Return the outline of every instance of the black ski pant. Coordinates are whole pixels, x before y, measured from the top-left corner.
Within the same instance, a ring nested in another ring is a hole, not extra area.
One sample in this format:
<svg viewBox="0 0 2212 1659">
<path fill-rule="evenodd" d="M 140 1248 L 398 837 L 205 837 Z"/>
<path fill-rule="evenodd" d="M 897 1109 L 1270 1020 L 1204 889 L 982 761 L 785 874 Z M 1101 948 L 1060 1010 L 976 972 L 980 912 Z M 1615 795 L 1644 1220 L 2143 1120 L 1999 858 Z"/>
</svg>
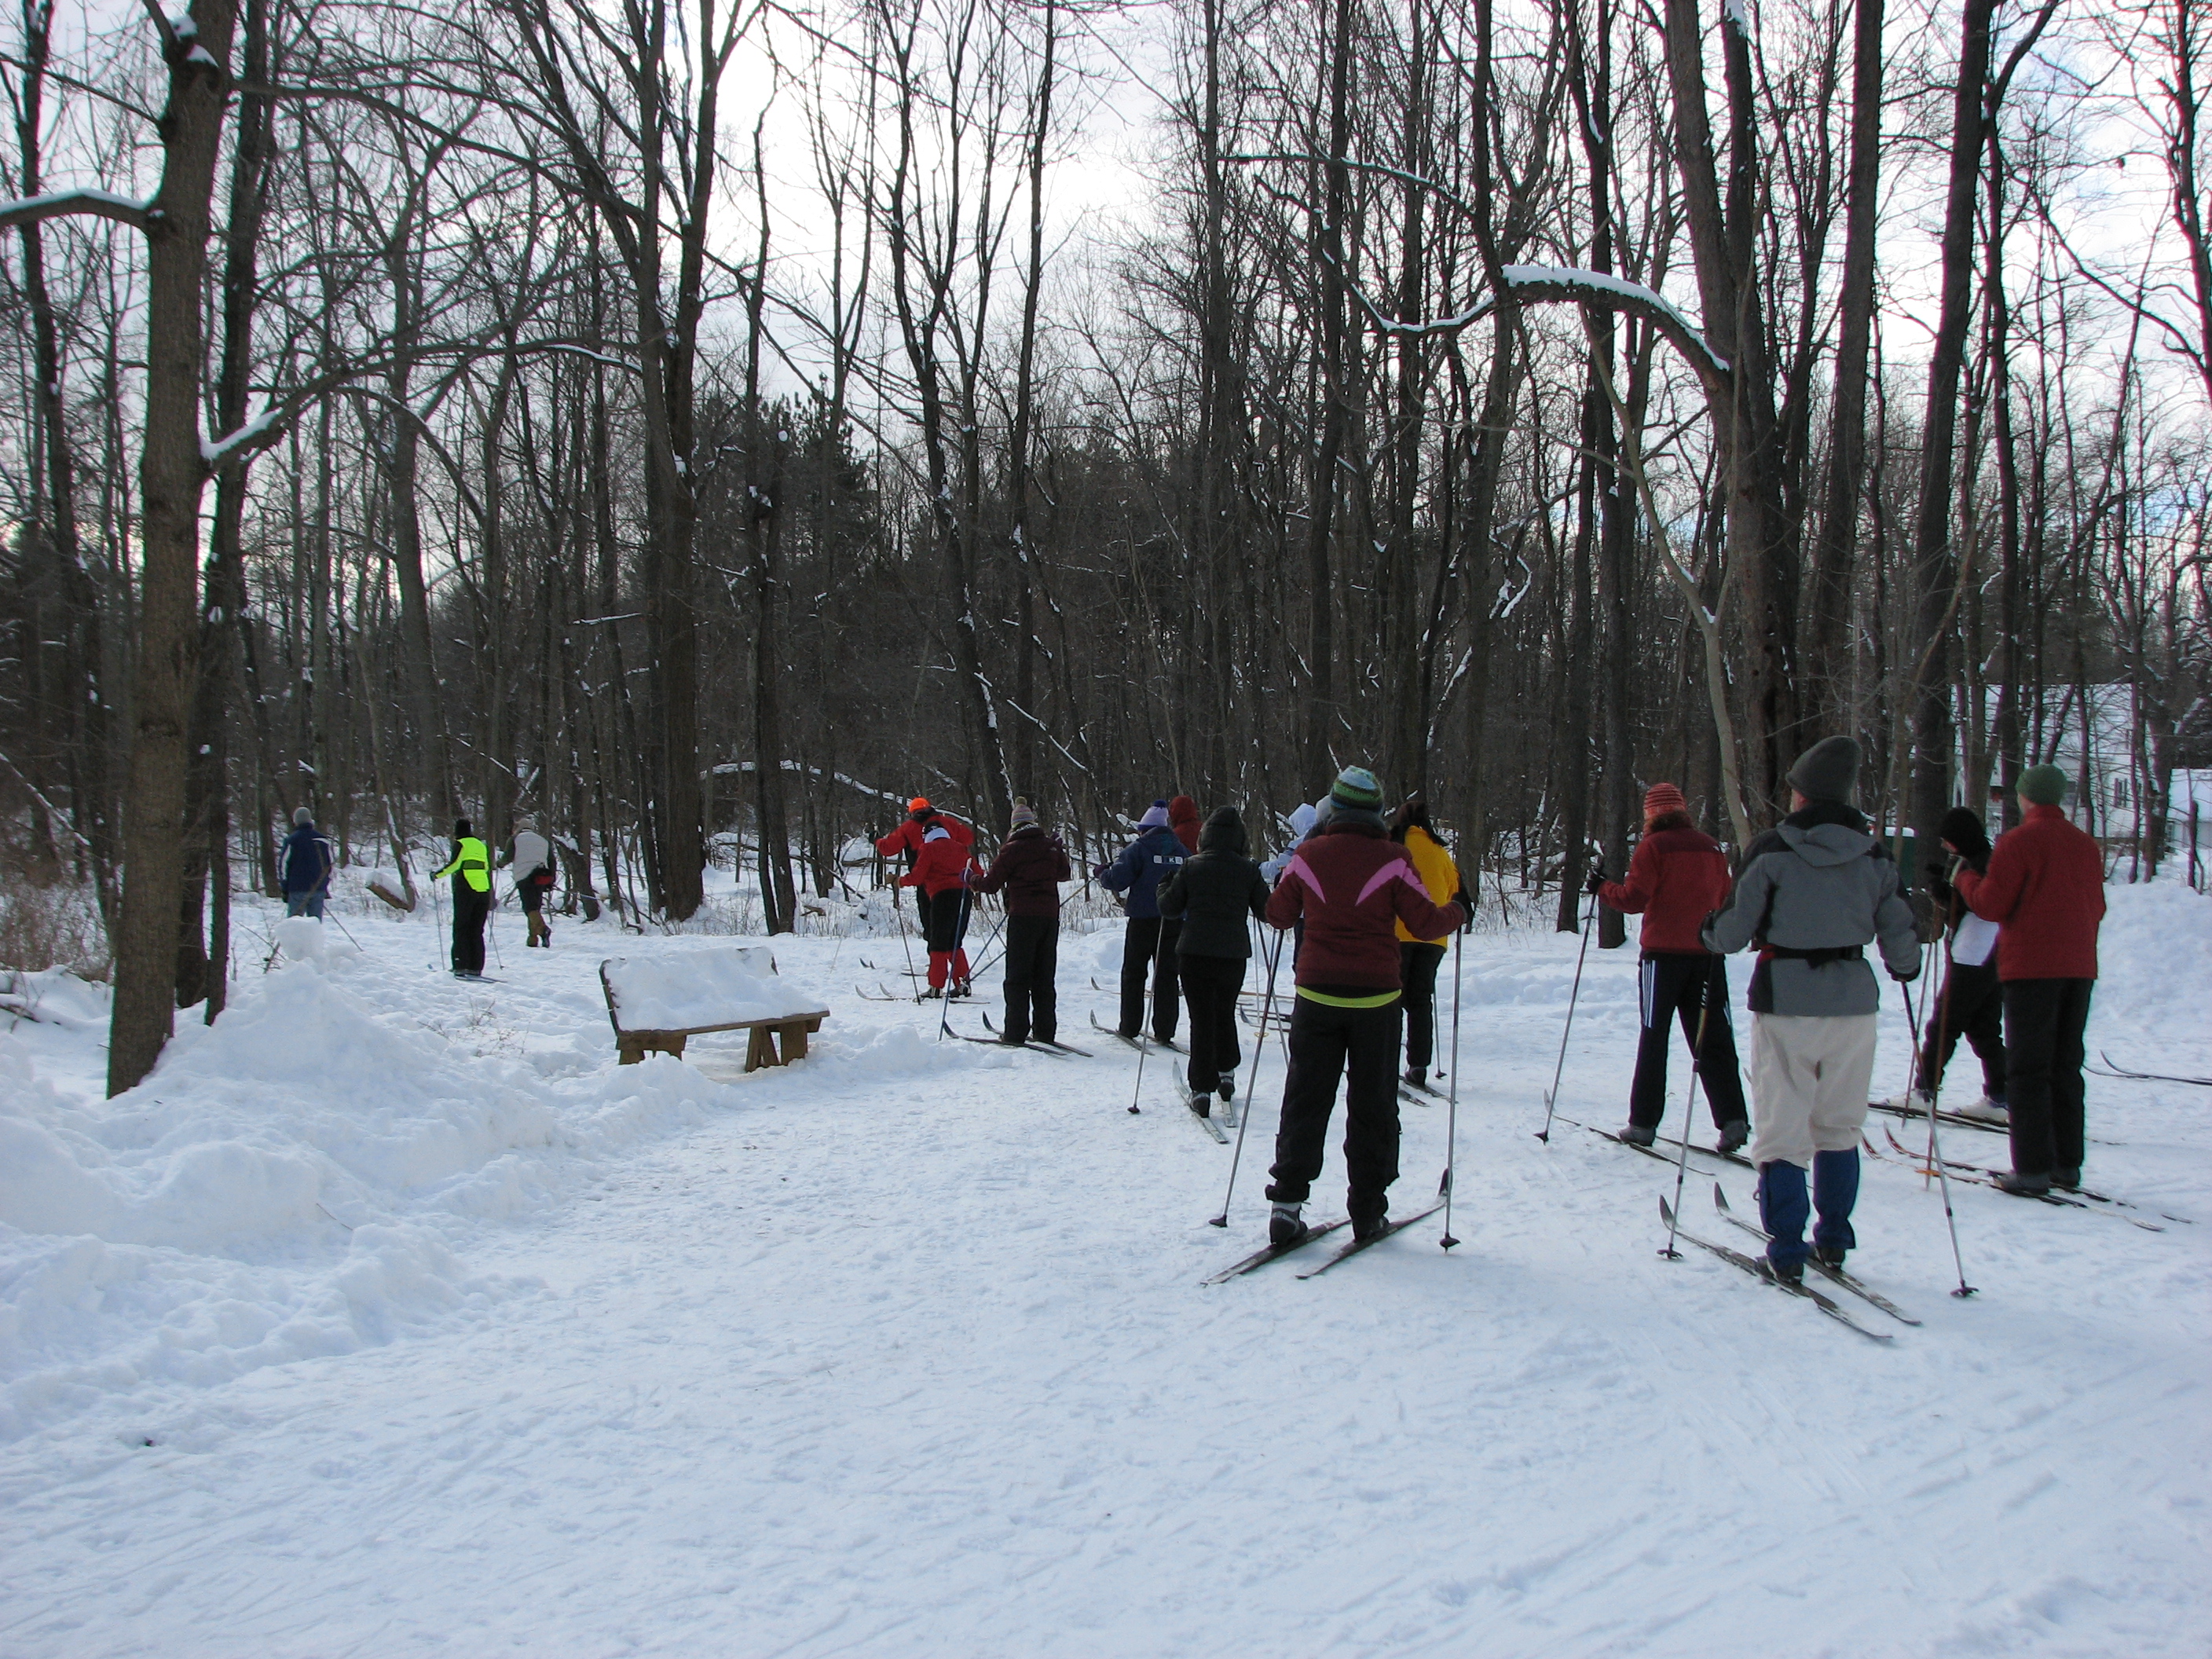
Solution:
<svg viewBox="0 0 2212 1659">
<path fill-rule="evenodd" d="M 1918 1087 L 1932 1092 L 1942 1079 L 1949 1060 L 1963 1036 L 1982 1063 L 1984 1093 L 1992 1099 L 2007 1099 L 2007 1054 L 2002 1020 L 2004 995 L 1995 960 L 1980 965 L 1950 962 L 1943 992 L 1924 1031 Z"/>
<path fill-rule="evenodd" d="M 1396 997 L 1382 1007 L 1346 1009 L 1297 995 L 1289 1026 L 1289 1065 L 1268 1196 L 1271 1200 L 1303 1204 L 1322 1169 L 1327 1134 L 1340 1079 L 1348 1076 L 1346 1128 L 1343 1148 L 1347 1171 L 1347 1211 L 1355 1224 L 1370 1223 L 1386 1213 L 1389 1188 L 1397 1177 L 1400 1131 L 1395 1066 L 1402 1011 Z"/>
<path fill-rule="evenodd" d="M 1006 1021 L 1004 1034 L 1009 1041 L 1020 1042 L 1031 1038 L 1048 1042 L 1056 1040 L 1056 959 L 1060 923 L 1057 916 L 1013 916 L 1006 918 L 1005 978 Z"/>
<path fill-rule="evenodd" d="M 1177 1029 L 1180 998 L 1177 946 L 1182 926 L 1181 918 L 1128 918 L 1126 926 L 1124 954 L 1121 978 L 1121 1012 L 1118 1029 L 1124 1036 L 1137 1036 L 1143 1025 L 1147 975 L 1151 975 L 1153 996 L 1152 1035 L 1163 1043 L 1172 1041 Z"/>
<path fill-rule="evenodd" d="M 1434 1065 L 1436 981 L 1439 967 L 1446 953 L 1445 945 L 1419 942 L 1401 942 L 1401 957 L 1406 1060 L 1408 1067 L 1425 1072 Z"/>
<path fill-rule="evenodd" d="M 955 887 L 920 897 L 927 948 L 934 953 L 948 953 L 958 949 L 963 921 L 963 907 L 967 896 L 965 890 Z"/>
<path fill-rule="evenodd" d="M 1209 1093 L 1217 1091 L 1221 1074 L 1236 1071 L 1241 1061 L 1236 1003 L 1246 974 L 1247 958 L 1183 955 L 1179 964 L 1182 988 L 1190 1016 L 1187 1079 L 1191 1091 Z"/>
<path fill-rule="evenodd" d="M 2047 1176 L 2058 1170 L 2079 1170 L 2084 1163 L 2085 1130 L 2084 1034 L 2094 981 L 2088 979 L 2010 980 L 2002 988 L 2011 1152 L 2015 1174 Z"/>
<path fill-rule="evenodd" d="M 1677 1022 L 1692 1052 L 1714 1122 L 1719 1127 L 1749 1121 L 1729 1010 L 1725 958 L 1707 952 L 1644 952 L 1639 963 L 1641 1030 L 1631 1095 L 1631 1125 L 1656 1129 L 1664 1116 L 1671 1029 Z M 1697 1053 L 1700 1018 L 1705 1024 L 1702 1054 Z"/>
<path fill-rule="evenodd" d="M 453 970 L 458 973 L 481 974 L 485 962 L 484 930 L 490 909 L 490 893 L 473 889 L 464 878 L 457 877 L 453 883 L 453 913 L 452 951 Z"/>
</svg>

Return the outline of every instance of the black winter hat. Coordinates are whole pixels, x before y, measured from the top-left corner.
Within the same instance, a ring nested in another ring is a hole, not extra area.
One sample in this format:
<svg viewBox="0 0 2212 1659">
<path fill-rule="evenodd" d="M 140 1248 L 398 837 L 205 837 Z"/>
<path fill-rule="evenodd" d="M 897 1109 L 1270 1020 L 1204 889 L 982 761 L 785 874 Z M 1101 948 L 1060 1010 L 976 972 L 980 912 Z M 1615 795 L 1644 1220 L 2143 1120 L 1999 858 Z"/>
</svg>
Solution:
<svg viewBox="0 0 2212 1659">
<path fill-rule="evenodd" d="M 471 822 L 466 818 L 456 818 L 453 834 L 457 838 L 468 836 L 471 832 Z"/>
<path fill-rule="evenodd" d="M 1206 820 L 1200 834 L 1200 850 L 1225 852 L 1243 856 L 1248 847 L 1247 830 L 1236 807 L 1225 805 L 1215 810 Z"/>
<path fill-rule="evenodd" d="M 1856 740 L 1839 734 L 1822 740 L 1802 754 L 1787 775 L 1790 784 L 1809 800 L 1849 804 L 1855 791 L 1863 753 Z"/>
<path fill-rule="evenodd" d="M 1978 868 L 1985 864 L 1992 849 L 1983 819 L 1968 807 L 1959 806 L 1949 809 L 1939 823 L 1939 839 Z"/>
</svg>

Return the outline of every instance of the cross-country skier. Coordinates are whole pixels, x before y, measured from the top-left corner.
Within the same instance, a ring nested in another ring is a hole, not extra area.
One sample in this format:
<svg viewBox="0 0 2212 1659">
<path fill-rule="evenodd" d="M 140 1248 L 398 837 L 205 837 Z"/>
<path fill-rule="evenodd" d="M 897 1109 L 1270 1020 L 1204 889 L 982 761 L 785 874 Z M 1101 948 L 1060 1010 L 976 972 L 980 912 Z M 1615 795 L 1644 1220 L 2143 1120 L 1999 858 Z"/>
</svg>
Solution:
<svg viewBox="0 0 2212 1659">
<path fill-rule="evenodd" d="M 1446 939 L 1417 939 L 1401 921 L 1395 927 L 1400 943 L 1405 1014 L 1406 1081 L 1425 1089 L 1435 1048 L 1436 977 L 1446 948 Z M 1457 902 L 1464 913 L 1472 909 L 1464 898 L 1462 878 L 1454 860 L 1432 832 L 1426 800 L 1418 793 L 1401 803 L 1390 819 L 1390 838 L 1405 848 L 1432 902 Z"/>
<path fill-rule="evenodd" d="M 2012 1170 L 1996 1183 L 2008 1192 L 2030 1195 L 2080 1185 L 2085 1145 L 2084 1031 L 2098 969 L 2096 942 L 2106 907 L 2101 855 L 2094 839 L 2068 820 L 2062 807 L 2069 781 L 2056 766 L 2039 765 L 2022 771 L 2016 787 L 2027 807 L 2022 823 L 1997 839 L 1984 877 L 1965 864 L 1951 878 L 1973 914 L 2000 927 L 1997 969 L 2002 981 Z"/>
<path fill-rule="evenodd" d="M 1694 827 L 1680 788 L 1663 781 L 1654 784 L 1644 795 L 1644 830 L 1623 882 L 1607 882 L 1601 866 L 1589 872 L 1589 890 L 1617 912 L 1642 915 L 1639 970 L 1641 1031 L 1631 1093 L 1630 1121 L 1621 1138 L 1639 1146 L 1651 1146 L 1664 1114 L 1670 1026 L 1677 1022 L 1690 1042 L 1723 1151 L 1733 1152 L 1747 1143 L 1749 1128 L 1729 1012 L 1725 962 L 1705 949 L 1698 936 L 1704 920 L 1724 902 L 1731 885 L 1725 848 Z"/>
<path fill-rule="evenodd" d="M 1951 1109 L 1997 1125 L 2008 1121 L 2006 1057 L 2002 1024 L 2002 989 L 1996 958 L 2000 930 L 1967 908 L 1940 867 L 1929 872 L 1928 888 L 1946 920 L 1950 947 L 1943 985 L 1924 1026 L 1915 1085 L 1889 1103 L 1894 1108 L 1923 1113 L 1928 1110 L 1960 1037 L 1966 1038 L 1981 1063 L 1984 1091 L 1979 1100 Z M 1946 851 L 1978 875 L 1986 874 L 1992 849 L 1982 819 L 1968 807 L 1952 808 L 1940 823 L 1940 840 Z"/>
<path fill-rule="evenodd" d="M 972 827 L 954 815 L 936 810 L 926 797 L 918 796 L 909 799 L 908 817 L 886 835 L 873 841 L 878 854 L 884 858 L 902 857 L 905 872 L 910 876 L 918 863 L 928 830 L 933 827 L 942 828 L 966 851 L 972 851 L 975 832 Z M 960 905 L 954 921 L 952 949 L 957 951 L 963 945 L 969 915 L 967 904 Z M 917 900 L 918 919 L 927 934 L 929 922 L 927 900 Z M 912 881 L 900 879 L 895 886 L 915 885 Z"/>
<path fill-rule="evenodd" d="M 550 946 L 551 930 L 543 915 L 543 906 L 555 883 L 552 848 L 546 837 L 537 830 L 534 818 L 524 815 L 516 818 L 509 848 L 499 858 L 500 867 L 511 868 L 514 894 L 524 912 L 527 928 L 526 947 Z"/>
<path fill-rule="evenodd" d="M 1784 1283 L 1802 1283 L 1808 1248 L 1802 1236 L 1812 1208 L 1819 1211 L 1813 1246 L 1823 1261 L 1839 1266 L 1856 1240 L 1850 1220 L 1859 1182 L 1859 1145 L 1875 1056 L 1879 985 L 1864 959 L 1864 945 L 1876 939 L 1891 976 L 1907 983 L 1920 971 L 1920 945 L 1911 906 L 1900 893 L 1896 866 L 1850 804 L 1863 753 L 1855 740 L 1838 735 L 1818 743 L 1799 757 L 1789 774 L 1794 809 L 1780 825 L 1753 840 L 1729 904 L 1706 921 L 1700 938 L 1706 949 L 1727 955 L 1755 942 L 1761 947 L 1748 992 L 1753 1020 L 1752 1088 L 1755 1131 L 1752 1151 L 1771 1272 Z"/>
<path fill-rule="evenodd" d="M 319 921 L 323 916 L 328 884 L 335 860 L 335 850 L 331 842 L 318 830 L 308 806 L 297 807 L 293 815 L 294 827 L 286 837 L 279 861 L 280 883 L 287 900 L 287 916 L 310 915 Z"/>
<path fill-rule="evenodd" d="M 490 854 L 484 842 L 473 835 L 470 819 L 455 820 L 452 857 L 447 866 L 434 873 L 433 881 L 453 876 L 453 911 L 451 969 L 456 977 L 481 978 L 485 955 L 484 930 L 491 903 Z"/>
<path fill-rule="evenodd" d="M 1043 830 L 1027 799 L 1017 798 L 1012 811 L 1009 833 L 988 872 L 971 880 L 973 890 L 986 893 L 1006 892 L 1005 1024 L 1001 1041 L 1017 1046 L 1032 1038 L 1048 1043 L 1056 1040 L 1056 960 L 1061 903 L 1059 884 L 1070 878 L 1071 866 L 1063 842 Z"/>
<path fill-rule="evenodd" d="M 1235 1008 L 1250 953 L 1248 918 L 1264 918 L 1270 891 L 1256 865 L 1246 856 L 1247 839 L 1243 820 L 1234 807 L 1222 806 L 1207 819 L 1200 835 L 1198 851 L 1161 884 L 1158 899 L 1163 917 L 1181 921 L 1177 942 L 1181 982 L 1191 1017 L 1186 1081 L 1188 1105 L 1200 1115 L 1209 1115 L 1213 1095 L 1226 1102 L 1233 1097 L 1235 1074 L 1241 1060 Z"/>
<path fill-rule="evenodd" d="M 899 883 L 921 891 L 928 958 L 927 996 L 965 997 L 970 994 L 969 964 L 960 942 L 970 874 L 981 874 L 966 844 L 955 837 L 946 824 L 933 823 L 923 834 L 921 848 L 912 870 Z"/>
<path fill-rule="evenodd" d="M 1270 1242 L 1292 1243 L 1307 1231 L 1300 1210 L 1322 1167 L 1325 1141 L 1340 1079 L 1348 1077 L 1346 1126 L 1347 1208 L 1356 1238 L 1371 1237 L 1387 1229 L 1388 1190 L 1396 1178 L 1400 1134 L 1395 1070 L 1400 1030 L 1401 961 L 1395 923 L 1403 921 L 1419 939 L 1448 935 L 1466 919 L 1459 905 L 1434 905 L 1406 851 L 1386 838 L 1379 783 L 1366 768 L 1346 766 L 1330 792 L 1333 809 L 1325 829 L 1296 852 L 1267 906 L 1266 921 L 1281 931 L 1303 920 L 1307 931 L 1296 968 L 1296 993 L 1288 1035 L 1290 1061 L 1270 1186 Z"/>
<path fill-rule="evenodd" d="M 1123 896 L 1127 921 L 1120 987 L 1121 1003 L 1118 1035 L 1135 1041 L 1141 1032 L 1147 971 L 1152 974 L 1153 994 L 1152 1036 L 1162 1043 L 1171 1042 L 1178 1025 L 1179 984 L 1176 947 L 1180 922 L 1163 919 L 1158 903 L 1158 886 L 1186 860 L 1187 850 L 1170 824 L 1167 801 L 1158 799 L 1139 820 L 1139 835 L 1118 857 L 1095 868 L 1094 876 L 1108 891 Z"/>
</svg>

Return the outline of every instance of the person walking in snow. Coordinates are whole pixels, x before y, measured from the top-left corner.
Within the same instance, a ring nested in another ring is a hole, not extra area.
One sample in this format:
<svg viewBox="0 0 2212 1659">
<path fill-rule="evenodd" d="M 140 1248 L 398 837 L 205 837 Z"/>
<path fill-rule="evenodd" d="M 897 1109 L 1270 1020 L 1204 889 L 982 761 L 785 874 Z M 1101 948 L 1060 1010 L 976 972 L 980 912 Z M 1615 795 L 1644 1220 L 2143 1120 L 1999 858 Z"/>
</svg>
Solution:
<svg viewBox="0 0 2212 1659">
<path fill-rule="evenodd" d="M 969 898 L 968 882 L 971 872 L 977 874 L 968 843 L 958 840 L 946 824 L 933 823 L 923 832 L 920 853 L 911 871 L 901 878 L 900 885 L 917 887 L 921 892 L 928 959 L 927 996 L 966 997 L 971 994 L 969 961 L 960 941 Z"/>
<path fill-rule="evenodd" d="M 1177 793 L 1167 801 L 1169 826 L 1173 830 L 1188 854 L 1194 854 L 1199 850 L 1201 831 L 1201 817 L 1194 799 L 1187 794 Z"/>
<path fill-rule="evenodd" d="M 1152 1035 L 1164 1044 L 1172 1042 L 1178 1024 L 1179 985 L 1176 944 L 1181 923 L 1163 918 L 1158 902 L 1158 885 L 1185 862 L 1187 849 L 1170 825 L 1168 802 L 1158 799 L 1139 820 L 1139 835 L 1117 858 L 1097 866 L 1092 874 L 1107 890 L 1122 896 L 1127 918 L 1117 1033 L 1126 1040 L 1139 1040 L 1142 1028 L 1147 974 L 1151 975 L 1153 993 Z"/>
<path fill-rule="evenodd" d="M 1930 872 L 1928 887 L 1944 915 L 1948 944 L 1944 981 L 1926 1021 L 1912 1087 L 1887 1103 L 1899 1109 L 1923 1114 L 1929 1109 L 1961 1036 L 1970 1043 L 1983 1068 L 1984 1091 L 1980 1100 L 1950 1109 L 1996 1125 L 2008 1121 L 2007 1058 L 2002 1024 L 2002 988 L 1996 961 L 2000 928 L 1970 911 L 1940 868 Z M 1968 807 L 1953 807 L 1941 822 L 1939 837 L 1945 850 L 1978 876 L 1987 873 L 1992 849 L 1982 819 Z"/>
<path fill-rule="evenodd" d="M 1407 852 L 1386 836 L 1378 782 L 1367 769 L 1347 765 L 1335 780 L 1327 827 L 1297 851 L 1268 902 L 1264 919 L 1279 931 L 1305 923 L 1288 1035 L 1289 1067 L 1269 1188 L 1271 1243 L 1293 1243 L 1308 1231 L 1300 1210 L 1322 1169 L 1328 1128 L 1340 1079 L 1348 1079 L 1345 1151 L 1349 1214 L 1356 1238 L 1371 1238 L 1387 1229 L 1388 1190 L 1396 1178 L 1400 1133 L 1395 1073 L 1402 981 L 1396 923 L 1402 921 L 1419 939 L 1448 935 L 1465 921 L 1458 904 L 1435 905 Z"/>
<path fill-rule="evenodd" d="M 294 827 L 287 836 L 279 859 L 280 884 L 286 898 L 288 917 L 306 915 L 319 920 L 323 918 L 328 886 L 336 860 L 332 843 L 316 828 L 310 808 L 301 805 L 293 814 Z"/>
<path fill-rule="evenodd" d="M 1189 1107 L 1200 1116 L 1209 1115 L 1213 1096 L 1226 1103 L 1234 1097 L 1235 1073 L 1241 1061 L 1236 1007 L 1251 951 L 1247 919 L 1264 919 L 1270 890 L 1258 867 L 1247 855 L 1246 828 L 1235 807 L 1222 806 L 1207 819 L 1200 834 L 1198 850 L 1159 885 L 1158 904 L 1163 918 L 1180 922 L 1176 943 L 1181 984 L 1191 1015 L 1185 1090 Z"/>
<path fill-rule="evenodd" d="M 516 817 L 509 848 L 499 859 L 499 867 L 510 868 L 514 892 L 525 914 L 527 931 L 526 947 L 550 946 L 551 929 L 543 916 L 543 906 L 555 883 L 552 848 L 547 838 L 538 831 L 534 819 L 527 815 Z"/>
<path fill-rule="evenodd" d="M 1406 1082 L 1425 1090 L 1435 1052 L 1436 978 L 1446 950 L 1446 938 L 1417 939 L 1401 920 L 1395 927 L 1400 943 L 1405 1029 Z M 1417 793 L 1401 804 L 1390 820 L 1390 839 L 1404 847 L 1432 902 L 1458 902 L 1463 912 L 1472 909 L 1464 901 L 1462 879 L 1454 860 L 1432 832 L 1426 800 Z"/>
<path fill-rule="evenodd" d="M 2022 771 L 2016 787 L 2027 807 L 2022 823 L 1996 840 L 1985 876 L 1963 862 L 1951 879 L 1973 915 L 2000 927 L 1996 957 L 2002 986 L 2012 1170 L 1996 1184 L 2015 1195 L 2038 1195 L 2080 1185 L 2085 1146 L 2084 1032 L 2098 969 L 2097 942 L 2106 907 L 2102 857 L 2094 839 L 2067 819 L 2063 805 L 2069 782 L 2060 768 L 2041 764 Z"/>
<path fill-rule="evenodd" d="M 484 929 L 490 910 L 492 888 L 490 854 L 484 842 L 473 835 L 471 821 L 461 817 L 454 822 L 452 859 L 431 878 L 436 881 L 453 875 L 453 915 L 452 945 L 452 971 L 456 977 L 482 978 L 485 954 Z"/>
<path fill-rule="evenodd" d="M 1639 978 L 1641 1031 L 1631 1091 L 1630 1121 L 1620 1138 L 1638 1146 L 1652 1146 L 1664 1114 L 1671 1026 L 1679 1020 L 1700 1077 L 1723 1152 L 1735 1152 L 1749 1139 L 1749 1127 L 1729 1008 L 1725 960 L 1706 950 L 1698 935 L 1705 919 L 1725 902 L 1731 885 L 1725 848 L 1695 828 L 1678 787 L 1664 781 L 1653 784 L 1644 797 L 1644 830 L 1623 882 L 1607 881 L 1601 866 L 1591 871 L 1587 886 L 1602 902 L 1624 914 L 1641 914 Z"/>
<path fill-rule="evenodd" d="M 972 879 L 973 889 L 984 893 L 1005 892 L 1005 1025 L 1000 1040 L 1015 1046 L 1032 1038 L 1048 1044 L 1056 1041 L 1056 963 L 1061 902 L 1059 884 L 1071 878 L 1071 864 L 1061 840 L 1044 831 L 1026 799 L 1017 798 L 1012 811 L 1009 834 L 988 871 Z"/>
<path fill-rule="evenodd" d="M 1880 990 L 1863 950 L 1875 940 L 1892 977 L 1909 983 L 1921 969 L 1920 942 L 1911 908 L 1901 893 L 1896 866 L 1850 803 L 1863 755 L 1856 741 L 1838 735 L 1818 743 L 1799 757 L 1789 774 L 1794 809 L 1780 825 L 1753 840 L 1728 904 L 1706 921 L 1700 936 L 1705 949 L 1725 955 L 1755 943 L 1760 947 L 1747 998 L 1753 1018 L 1752 1089 L 1754 1128 L 1752 1151 L 1771 1271 L 1782 1282 L 1801 1283 L 1808 1254 L 1837 1267 L 1856 1242 L 1851 1223 L 1859 1181 L 1859 1139 L 1868 1109 Z M 1803 1233 L 1813 1210 L 1819 1213 L 1810 1248 Z"/>
</svg>

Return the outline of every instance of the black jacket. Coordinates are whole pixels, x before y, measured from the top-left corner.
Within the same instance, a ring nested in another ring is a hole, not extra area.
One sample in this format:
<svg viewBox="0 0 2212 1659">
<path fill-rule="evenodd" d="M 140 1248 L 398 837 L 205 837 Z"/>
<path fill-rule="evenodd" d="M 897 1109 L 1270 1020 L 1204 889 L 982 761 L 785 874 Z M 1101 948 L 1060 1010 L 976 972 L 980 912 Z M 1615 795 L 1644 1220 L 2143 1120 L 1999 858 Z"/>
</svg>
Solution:
<svg viewBox="0 0 2212 1659">
<path fill-rule="evenodd" d="M 1256 864 L 1243 855 L 1245 842 L 1242 823 L 1231 809 L 1219 810 L 1201 831 L 1200 849 L 1163 883 L 1158 892 L 1161 915 L 1183 919 L 1177 947 L 1181 955 L 1243 960 L 1251 954 L 1245 917 L 1263 918 L 1270 891 Z"/>
</svg>

